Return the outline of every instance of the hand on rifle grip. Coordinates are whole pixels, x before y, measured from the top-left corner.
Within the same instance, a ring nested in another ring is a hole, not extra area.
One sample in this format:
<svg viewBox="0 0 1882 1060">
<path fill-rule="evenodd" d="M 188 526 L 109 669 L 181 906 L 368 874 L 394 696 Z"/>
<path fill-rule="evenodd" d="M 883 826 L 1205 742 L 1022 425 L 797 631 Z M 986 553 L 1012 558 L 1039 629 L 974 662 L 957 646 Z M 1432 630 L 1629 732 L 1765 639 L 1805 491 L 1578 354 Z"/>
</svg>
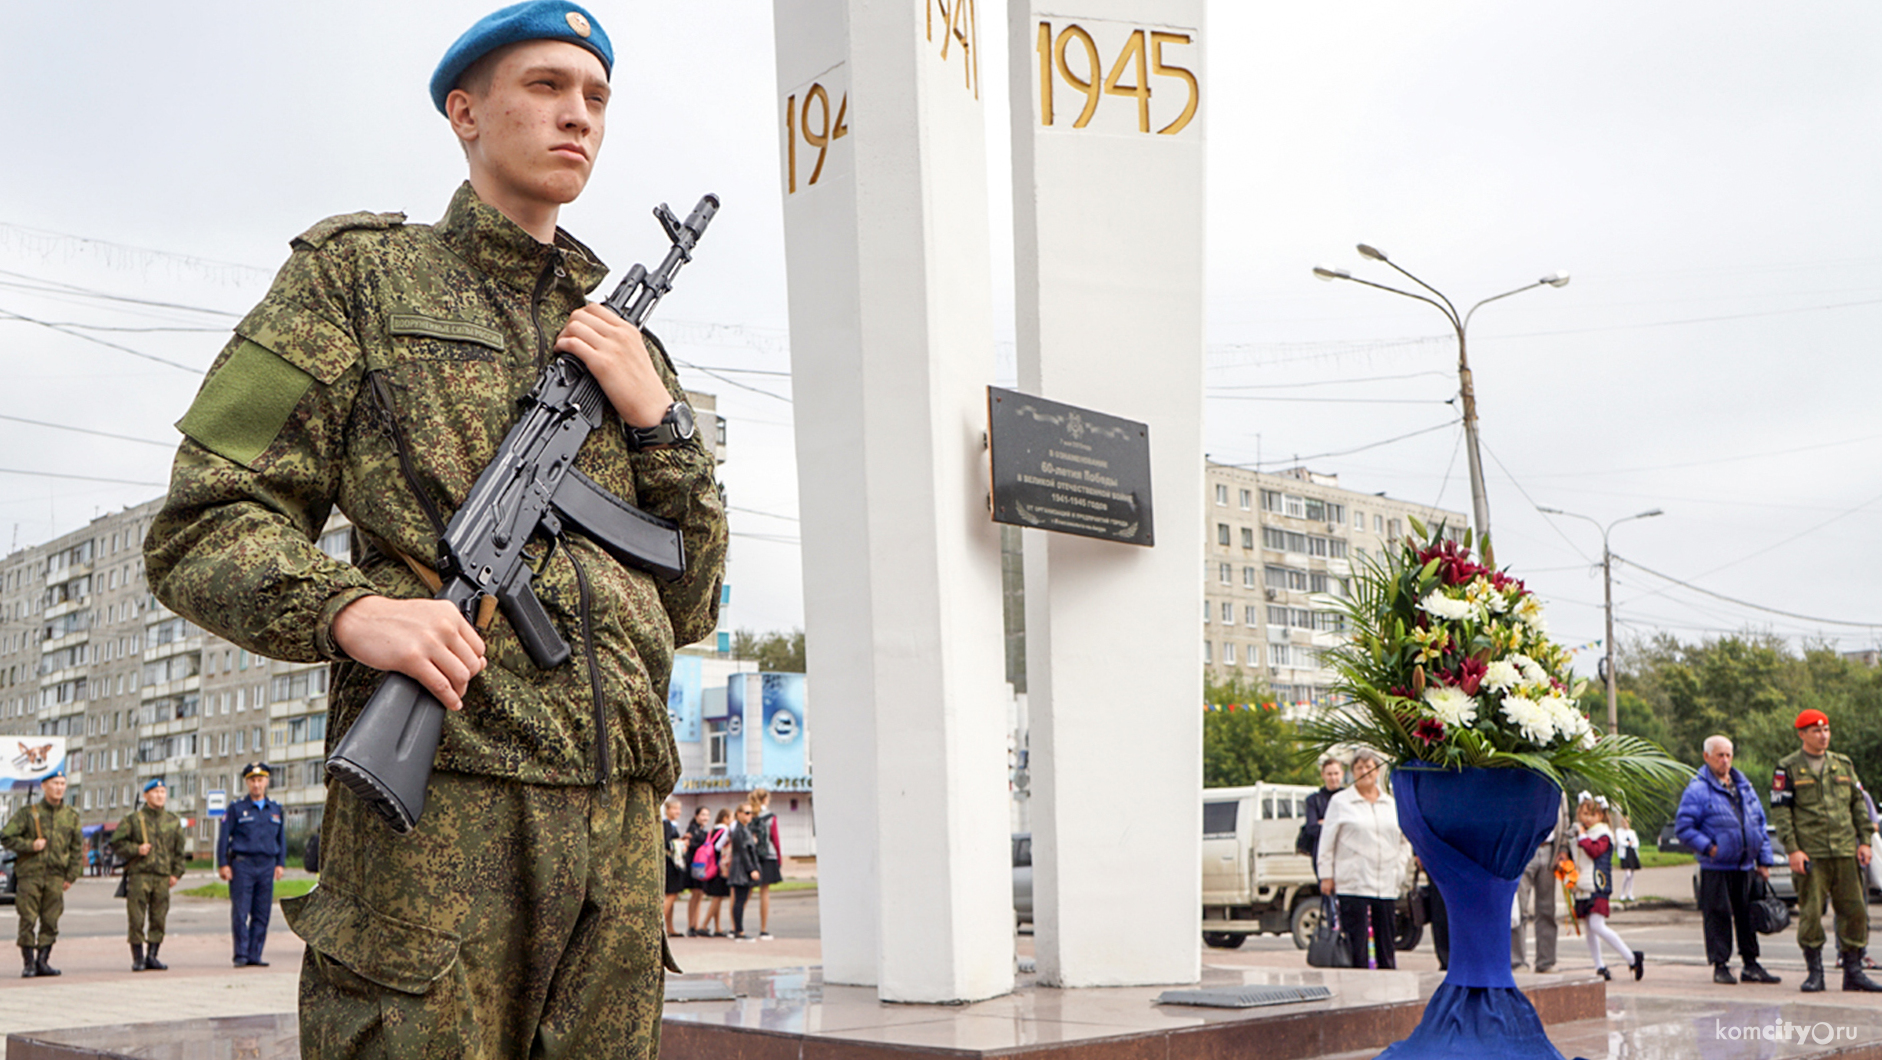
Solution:
<svg viewBox="0 0 1882 1060">
<path fill-rule="evenodd" d="M 413 679 L 447 709 L 461 710 L 463 693 L 471 678 L 482 672 L 487 662 L 483 640 L 450 602 L 439 600 L 412 600 L 368 595 L 343 608 L 333 621 L 333 640 L 353 659 L 373 669 L 401 673 Z"/>
</svg>

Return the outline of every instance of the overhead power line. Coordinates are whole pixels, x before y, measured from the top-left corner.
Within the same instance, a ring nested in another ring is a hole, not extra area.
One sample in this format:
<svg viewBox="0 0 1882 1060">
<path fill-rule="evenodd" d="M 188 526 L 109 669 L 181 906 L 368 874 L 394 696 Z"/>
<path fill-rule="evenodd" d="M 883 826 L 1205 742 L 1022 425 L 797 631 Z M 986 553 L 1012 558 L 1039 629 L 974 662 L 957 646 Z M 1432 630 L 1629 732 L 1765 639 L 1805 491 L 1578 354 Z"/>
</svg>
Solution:
<svg viewBox="0 0 1882 1060">
<path fill-rule="evenodd" d="M 1613 558 L 1626 563 L 1644 572 L 1687 589 L 1730 603 L 1755 610 L 1814 623 L 1873 629 L 1882 628 L 1882 621 L 1864 622 L 1807 615 L 1775 608 L 1728 596 L 1687 582 L 1614 554 Z"/>
<path fill-rule="evenodd" d="M 0 474 L 9 474 L 38 477 L 58 478 L 106 483 L 161 487 L 166 483 L 141 480 L 130 480 L 63 473 L 58 473 L 6 468 L 0 468 Z"/>
<path fill-rule="evenodd" d="M 1225 463 L 1224 466 L 1259 471 L 1263 466 L 1292 465 L 1310 461 L 1353 454 L 1454 426 L 1458 423 L 1458 419 L 1451 419 L 1441 424 L 1344 450 L 1264 461 L 1236 463 Z"/>
<path fill-rule="evenodd" d="M 124 352 L 140 358 L 156 362 L 194 374 L 201 374 L 202 369 L 143 352 L 130 347 L 98 338 L 75 329 L 24 315 L 0 307 L 0 318 L 11 319 L 36 325 L 99 345 Z"/>
<path fill-rule="evenodd" d="M 47 428 L 74 432 L 162 447 L 168 449 L 174 448 L 176 443 L 143 438 L 106 432 L 93 429 L 53 423 L 0 414 L 0 420 L 3 420 Z"/>
</svg>

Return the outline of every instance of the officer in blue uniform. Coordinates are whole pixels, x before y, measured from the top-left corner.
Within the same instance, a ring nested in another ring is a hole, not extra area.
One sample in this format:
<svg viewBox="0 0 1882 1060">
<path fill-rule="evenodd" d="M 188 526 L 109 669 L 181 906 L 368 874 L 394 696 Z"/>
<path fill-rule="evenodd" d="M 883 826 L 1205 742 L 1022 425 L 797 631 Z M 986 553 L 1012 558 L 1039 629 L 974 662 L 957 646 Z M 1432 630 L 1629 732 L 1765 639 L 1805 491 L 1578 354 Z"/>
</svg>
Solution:
<svg viewBox="0 0 1882 1060">
<path fill-rule="evenodd" d="M 272 909 L 274 882 L 282 878 L 285 870 L 286 845 L 283 807 L 266 796 L 270 773 L 264 762 L 247 764 L 242 774 L 249 796 L 228 807 L 221 824 L 217 847 L 218 876 L 230 884 L 233 965 L 268 967 L 262 956 Z"/>
</svg>

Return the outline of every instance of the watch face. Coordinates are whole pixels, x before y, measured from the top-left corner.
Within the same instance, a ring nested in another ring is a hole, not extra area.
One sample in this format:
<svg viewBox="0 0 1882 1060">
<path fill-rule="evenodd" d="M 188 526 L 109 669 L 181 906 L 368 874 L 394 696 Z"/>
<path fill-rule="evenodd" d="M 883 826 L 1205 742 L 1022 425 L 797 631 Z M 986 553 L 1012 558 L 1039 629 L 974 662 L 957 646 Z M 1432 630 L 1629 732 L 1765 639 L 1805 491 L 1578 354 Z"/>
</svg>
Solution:
<svg viewBox="0 0 1882 1060">
<path fill-rule="evenodd" d="M 668 417 L 672 422 L 676 439 L 682 441 L 689 440 L 693 437 L 695 430 L 695 418 L 690 406 L 684 402 L 675 402 L 669 410 Z"/>
</svg>

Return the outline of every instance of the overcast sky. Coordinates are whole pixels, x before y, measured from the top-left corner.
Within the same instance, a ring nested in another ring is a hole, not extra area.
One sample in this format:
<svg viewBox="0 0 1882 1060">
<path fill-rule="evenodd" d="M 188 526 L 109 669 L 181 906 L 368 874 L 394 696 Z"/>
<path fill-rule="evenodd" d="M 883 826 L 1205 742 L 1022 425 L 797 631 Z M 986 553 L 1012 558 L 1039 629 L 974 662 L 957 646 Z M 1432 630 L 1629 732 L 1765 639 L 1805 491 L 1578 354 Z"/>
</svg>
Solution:
<svg viewBox="0 0 1882 1060">
<path fill-rule="evenodd" d="M 1363 2 L 1309 6 L 1225 0 L 1211 4 L 1203 117 L 1209 142 L 1208 447 L 1214 459 L 1280 469 L 1298 456 L 1348 487 L 1468 511 L 1470 497 L 1454 407 L 1456 343 L 1435 309 L 1351 284 L 1314 281 L 1309 268 L 1324 262 L 1385 283 L 1399 278 L 1351 249 L 1365 240 L 1464 306 L 1564 269 L 1574 281 L 1486 306 L 1470 332 L 1498 557 L 1545 595 L 1560 639 L 1578 645 L 1601 636 L 1600 534 L 1589 523 L 1537 514 L 1536 504 L 1610 521 L 1657 506 L 1667 514 L 1616 529 L 1616 600 L 1623 631 L 1700 636 L 1752 628 L 1873 647 L 1882 624 L 1882 570 L 1874 545 L 1882 500 L 1874 329 L 1882 320 L 1882 144 L 1882 9 L 1872 4 Z M 292 236 L 323 216 L 368 208 L 434 221 L 462 176 L 462 158 L 424 92 L 437 56 L 488 5 L 481 1 L 30 5 L 5 0 L 0 13 L 0 417 L 0 554 L 160 493 L 180 417 L 233 321 L 260 296 Z M 692 0 L 682 5 L 592 4 L 619 50 L 608 139 L 593 183 L 562 221 L 619 271 L 664 249 L 648 209 L 718 191 L 725 208 L 655 323 L 684 362 L 687 385 L 716 393 L 729 423 L 734 624 L 767 631 L 802 624 L 770 4 L 759 0 Z M 1010 238 L 1001 4 L 981 0 L 999 348 L 993 382 L 1012 382 Z M 1742 601 L 1813 617 L 1790 619 L 1670 585 L 1642 567 Z M 19 423 L 19 418 L 128 436 L 158 445 Z M 137 354 L 5 316 L 62 324 Z M 187 309 L 98 300 L 98 291 Z M 1402 442 L 1321 458 L 1428 428 Z"/>
</svg>

